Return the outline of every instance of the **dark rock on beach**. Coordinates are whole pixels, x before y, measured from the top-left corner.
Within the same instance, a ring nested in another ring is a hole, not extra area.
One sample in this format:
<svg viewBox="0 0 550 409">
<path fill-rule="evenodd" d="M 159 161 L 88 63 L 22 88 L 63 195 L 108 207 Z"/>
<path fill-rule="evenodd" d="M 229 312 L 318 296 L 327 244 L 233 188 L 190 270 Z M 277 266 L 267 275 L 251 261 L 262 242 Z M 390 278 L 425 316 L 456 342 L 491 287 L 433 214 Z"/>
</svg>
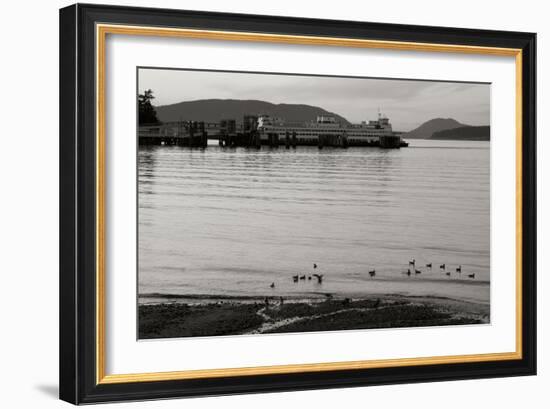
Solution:
<svg viewBox="0 0 550 409">
<path fill-rule="evenodd" d="M 345 330 L 360 329 L 417 327 L 488 323 L 489 309 L 487 305 L 478 304 L 442 298 L 418 297 L 409 297 L 397 295 L 388 295 L 383 297 L 372 297 L 357 299 L 300 300 L 282 303 L 271 299 L 267 304 L 260 298 L 255 302 L 248 299 L 243 301 L 233 300 L 226 302 L 207 302 L 199 304 L 187 304 L 179 302 L 139 305 L 139 339 L 250 334 Z"/>
</svg>

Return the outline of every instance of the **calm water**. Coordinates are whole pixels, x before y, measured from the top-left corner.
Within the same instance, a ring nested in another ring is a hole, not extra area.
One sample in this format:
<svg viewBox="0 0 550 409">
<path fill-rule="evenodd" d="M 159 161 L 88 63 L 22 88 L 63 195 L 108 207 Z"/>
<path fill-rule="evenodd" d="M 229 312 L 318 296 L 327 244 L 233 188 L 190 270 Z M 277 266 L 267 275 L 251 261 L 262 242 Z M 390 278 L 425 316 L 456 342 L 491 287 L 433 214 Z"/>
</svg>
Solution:
<svg viewBox="0 0 550 409">
<path fill-rule="evenodd" d="M 447 296 L 489 302 L 490 227 L 489 142 L 427 141 L 411 139 L 411 146 L 398 150 L 384 150 L 376 148 L 323 149 L 300 147 L 294 150 L 264 148 L 260 151 L 243 149 L 222 149 L 214 145 L 202 150 L 177 147 L 140 147 L 139 154 L 139 293 L 251 295 L 306 295 L 317 293 L 350 294 L 395 292 Z M 315 279 L 293 283 L 292 274 L 312 274 L 314 261 L 319 266 L 315 272 L 324 274 L 324 283 L 318 284 Z M 402 274 L 413 257 L 422 273 L 412 278 Z M 443 262 L 452 273 L 450 279 L 438 268 Z M 376 277 L 372 280 L 367 273 L 376 268 Z M 454 269 L 460 264 L 463 272 L 460 276 Z M 431 271 L 424 265 L 430 262 L 435 266 Z M 465 277 L 475 272 L 475 280 Z"/>
</svg>

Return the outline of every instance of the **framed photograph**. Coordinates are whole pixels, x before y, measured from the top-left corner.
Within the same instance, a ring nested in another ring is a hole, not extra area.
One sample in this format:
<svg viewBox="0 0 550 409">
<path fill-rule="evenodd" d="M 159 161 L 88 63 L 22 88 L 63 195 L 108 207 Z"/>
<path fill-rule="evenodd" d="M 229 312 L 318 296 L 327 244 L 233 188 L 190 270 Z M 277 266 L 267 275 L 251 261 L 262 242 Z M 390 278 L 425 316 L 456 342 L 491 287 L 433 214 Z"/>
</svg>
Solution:
<svg viewBox="0 0 550 409">
<path fill-rule="evenodd" d="M 87 5 L 74 5 L 60 10 L 60 398 L 76 404 L 113 401 L 329 388 L 536 374 L 536 324 L 535 34 L 237 14 Z"/>
</svg>

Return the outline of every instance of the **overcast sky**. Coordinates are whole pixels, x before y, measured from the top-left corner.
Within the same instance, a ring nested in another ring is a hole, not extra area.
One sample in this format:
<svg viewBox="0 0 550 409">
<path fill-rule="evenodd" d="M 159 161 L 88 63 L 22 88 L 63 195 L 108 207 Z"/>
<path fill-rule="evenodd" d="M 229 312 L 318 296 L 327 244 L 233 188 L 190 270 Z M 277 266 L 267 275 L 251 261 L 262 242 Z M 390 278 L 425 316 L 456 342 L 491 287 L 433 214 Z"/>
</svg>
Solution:
<svg viewBox="0 0 550 409">
<path fill-rule="evenodd" d="M 317 106 L 345 117 L 350 122 L 358 122 L 376 118 L 378 109 L 389 117 L 394 130 L 407 131 L 413 129 L 428 120 L 439 117 L 453 118 L 464 124 L 477 125 L 488 125 L 490 121 L 490 85 L 484 84 L 355 78 L 318 77 L 308 76 L 216 72 L 179 70 L 139 69 L 139 93 L 146 89 L 152 89 L 156 98 L 153 103 L 157 106 L 202 99 L 255 99 L 275 103 L 304 104 Z"/>
</svg>

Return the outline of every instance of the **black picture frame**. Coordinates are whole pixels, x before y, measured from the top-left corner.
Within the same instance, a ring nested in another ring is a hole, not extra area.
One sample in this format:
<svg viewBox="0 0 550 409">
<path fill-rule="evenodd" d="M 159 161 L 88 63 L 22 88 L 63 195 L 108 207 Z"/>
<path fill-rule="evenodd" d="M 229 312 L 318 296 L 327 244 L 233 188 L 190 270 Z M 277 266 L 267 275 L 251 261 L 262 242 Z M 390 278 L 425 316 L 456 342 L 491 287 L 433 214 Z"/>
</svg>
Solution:
<svg viewBox="0 0 550 409">
<path fill-rule="evenodd" d="M 316 389 L 526 375 L 536 375 L 536 90 L 536 34 L 531 33 L 372 23 L 223 13 L 78 4 L 60 9 L 60 318 L 60 399 L 76 404 L 116 401 Z M 521 359 L 497 361 L 441 364 L 280 374 L 102 384 L 97 382 L 98 358 L 96 348 L 97 327 L 96 246 L 96 154 L 96 23 L 234 31 L 305 36 L 313 36 L 456 45 L 513 48 L 522 50 L 522 207 L 521 222 L 523 235 L 522 246 L 522 348 Z"/>
</svg>

